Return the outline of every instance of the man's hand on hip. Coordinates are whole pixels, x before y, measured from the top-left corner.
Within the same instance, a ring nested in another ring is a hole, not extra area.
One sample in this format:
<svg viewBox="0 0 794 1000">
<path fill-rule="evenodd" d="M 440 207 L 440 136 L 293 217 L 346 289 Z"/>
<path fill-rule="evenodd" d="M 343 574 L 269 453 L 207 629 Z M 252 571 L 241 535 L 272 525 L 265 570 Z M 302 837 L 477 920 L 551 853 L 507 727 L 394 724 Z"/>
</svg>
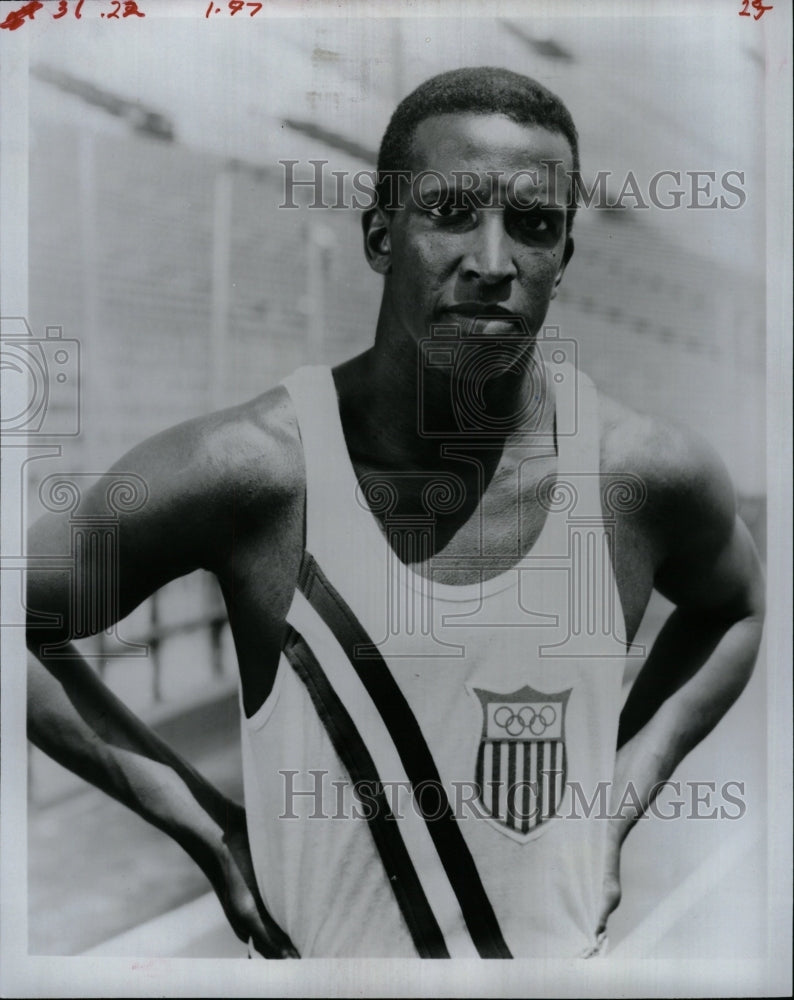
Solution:
<svg viewBox="0 0 794 1000">
<path fill-rule="evenodd" d="M 251 942 L 259 953 L 268 958 L 300 958 L 299 954 L 288 937 L 276 923 L 267 911 L 257 887 L 246 826 L 244 809 L 236 806 L 229 812 L 229 821 L 223 837 L 224 851 L 217 875 L 211 881 L 229 922 L 237 937 L 246 942 Z"/>
</svg>

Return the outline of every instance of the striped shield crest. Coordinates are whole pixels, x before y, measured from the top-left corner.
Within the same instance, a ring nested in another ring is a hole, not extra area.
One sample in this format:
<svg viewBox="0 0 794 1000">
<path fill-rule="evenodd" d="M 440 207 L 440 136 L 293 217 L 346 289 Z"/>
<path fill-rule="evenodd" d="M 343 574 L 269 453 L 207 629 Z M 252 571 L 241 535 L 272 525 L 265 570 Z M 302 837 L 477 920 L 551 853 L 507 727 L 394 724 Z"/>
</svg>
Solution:
<svg viewBox="0 0 794 1000">
<path fill-rule="evenodd" d="M 520 841 L 528 840 L 543 823 L 555 816 L 563 796 L 566 782 L 565 712 L 571 689 L 547 695 L 526 685 L 513 693 L 502 694 L 475 688 L 483 713 L 483 725 L 476 766 L 476 779 L 479 803 L 486 814 L 503 832 Z"/>
</svg>

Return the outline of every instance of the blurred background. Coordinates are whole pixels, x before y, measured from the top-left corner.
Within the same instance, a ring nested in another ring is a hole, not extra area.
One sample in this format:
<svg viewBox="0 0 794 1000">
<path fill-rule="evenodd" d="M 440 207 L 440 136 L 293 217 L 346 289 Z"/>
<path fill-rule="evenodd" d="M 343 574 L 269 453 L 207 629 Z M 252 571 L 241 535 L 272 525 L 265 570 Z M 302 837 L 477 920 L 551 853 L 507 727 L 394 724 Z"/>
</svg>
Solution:
<svg viewBox="0 0 794 1000">
<path fill-rule="evenodd" d="M 763 37 L 735 16 L 715 19 L 706 3 L 702 17 L 516 18 L 274 17 L 194 12 L 189 17 L 132 19 L 117 26 L 92 18 L 40 22 L 30 45 L 30 324 L 36 338 L 53 326 L 80 346 L 80 433 L 62 443 L 62 456 L 30 464 L 29 515 L 37 516 L 40 480 L 59 471 L 99 474 L 141 439 L 181 420 L 258 395 L 302 363 L 337 363 L 370 345 L 379 304 L 380 282 L 363 261 L 359 211 L 309 208 L 306 188 L 295 196 L 301 208 L 284 209 L 284 159 L 297 160 L 295 178 L 312 178 L 311 160 L 327 160 L 326 172 L 373 169 L 381 134 L 397 101 L 429 75 L 462 65 L 501 65 L 536 77 L 565 100 L 579 128 L 584 181 L 608 170 L 612 201 L 630 170 L 647 200 L 649 179 L 661 171 L 714 171 L 716 197 L 725 171 L 742 171 L 745 202 L 739 209 L 650 208 L 579 209 L 574 230 L 576 252 L 546 322 L 576 341 L 580 367 L 605 391 L 636 409 L 690 423 L 719 449 L 735 481 L 741 512 L 765 552 L 765 499 L 764 74 Z M 31 749 L 30 766 L 30 951 L 49 955 L 124 948 L 123 935 L 180 907 L 199 905 L 207 886 L 177 847 Z M 231 795 L 241 797 L 234 656 L 214 581 L 197 573 L 168 586 L 112 631 L 82 644 L 109 685 Z M 661 868 L 652 860 L 670 832 L 656 825 L 630 856 L 631 886 L 615 921 L 617 939 L 648 918 L 662 887 L 686 883 L 723 836 L 715 829 Z M 760 673 L 702 752 L 701 766 L 746 776 L 757 806 L 764 809 L 763 682 Z M 708 907 L 717 951 L 763 949 L 763 856 L 756 844 L 745 880 L 731 889 L 745 901 L 745 921 L 732 938 L 717 918 L 723 908 L 713 893 Z M 240 954 L 213 912 L 189 940 L 176 934 L 160 953 Z M 691 926 L 672 921 L 653 946 L 679 956 L 694 948 Z M 640 637 L 650 641 L 668 609 L 654 599 Z M 72 421 L 76 396 L 66 394 L 51 403 Z"/>
</svg>

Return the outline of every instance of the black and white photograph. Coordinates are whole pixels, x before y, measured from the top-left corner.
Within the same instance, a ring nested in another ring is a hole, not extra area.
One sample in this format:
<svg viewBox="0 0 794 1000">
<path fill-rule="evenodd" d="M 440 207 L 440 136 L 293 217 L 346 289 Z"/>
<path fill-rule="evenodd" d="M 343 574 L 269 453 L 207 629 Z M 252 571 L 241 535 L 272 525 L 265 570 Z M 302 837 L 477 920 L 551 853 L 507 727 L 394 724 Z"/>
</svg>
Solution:
<svg viewBox="0 0 794 1000">
<path fill-rule="evenodd" d="M 240 0 L 16 0 L 0 4 L 0 373 L 2 377 L 2 876 L 0 993 L 5 996 L 786 996 L 791 992 L 791 7 L 759 0 L 662 3 L 244 2 Z"/>
</svg>

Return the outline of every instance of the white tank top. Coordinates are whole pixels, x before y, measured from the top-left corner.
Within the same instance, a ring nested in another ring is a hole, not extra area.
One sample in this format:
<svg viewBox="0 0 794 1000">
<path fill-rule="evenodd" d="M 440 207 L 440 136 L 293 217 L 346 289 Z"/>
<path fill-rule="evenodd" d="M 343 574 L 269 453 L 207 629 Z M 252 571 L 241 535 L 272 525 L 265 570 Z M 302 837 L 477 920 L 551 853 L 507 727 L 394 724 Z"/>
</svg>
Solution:
<svg viewBox="0 0 794 1000">
<path fill-rule="evenodd" d="M 557 471 L 544 526 L 533 547 L 496 576 L 492 567 L 474 584 L 454 586 L 426 578 L 399 560 L 372 511 L 388 512 L 389 488 L 358 482 L 346 447 L 330 368 L 302 368 L 284 381 L 297 411 L 306 468 L 306 551 L 287 621 L 290 625 L 271 694 L 251 719 L 243 718 L 242 746 L 245 802 L 254 867 L 264 902 L 303 956 L 572 957 L 593 951 L 602 881 L 609 785 L 612 780 L 625 650 L 624 625 L 610 557 L 610 526 L 603 521 L 599 491 L 599 436 L 596 392 L 587 377 L 569 368 L 557 389 Z M 442 477 L 427 503 L 432 512 L 455 502 L 455 477 Z M 414 522 L 420 563 L 433 518 Z M 575 418 L 568 428 L 559 418 L 562 404 Z"/>
</svg>

